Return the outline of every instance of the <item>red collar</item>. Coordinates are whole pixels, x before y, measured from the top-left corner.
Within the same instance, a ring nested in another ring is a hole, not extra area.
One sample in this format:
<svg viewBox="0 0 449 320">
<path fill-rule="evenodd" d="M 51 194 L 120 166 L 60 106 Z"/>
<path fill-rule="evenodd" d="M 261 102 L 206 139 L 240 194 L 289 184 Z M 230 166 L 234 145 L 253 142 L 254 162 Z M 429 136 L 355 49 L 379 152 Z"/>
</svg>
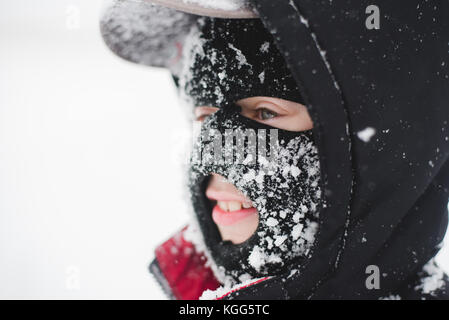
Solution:
<svg viewBox="0 0 449 320">
<path fill-rule="evenodd" d="M 193 244 L 184 238 L 184 233 L 187 227 L 185 227 L 168 240 L 156 248 L 155 254 L 156 258 L 152 264 L 150 269 L 156 279 L 162 286 L 168 295 L 177 300 L 198 300 L 205 290 L 217 290 L 221 285 L 214 275 L 212 271 L 207 265 L 207 259 L 205 255 L 197 252 Z M 259 283 L 270 277 L 266 277 L 247 284 L 230 289 L 219 295 L 216 299 L 223 299 L 228 295 L 237 291 Z"/>
</svg>

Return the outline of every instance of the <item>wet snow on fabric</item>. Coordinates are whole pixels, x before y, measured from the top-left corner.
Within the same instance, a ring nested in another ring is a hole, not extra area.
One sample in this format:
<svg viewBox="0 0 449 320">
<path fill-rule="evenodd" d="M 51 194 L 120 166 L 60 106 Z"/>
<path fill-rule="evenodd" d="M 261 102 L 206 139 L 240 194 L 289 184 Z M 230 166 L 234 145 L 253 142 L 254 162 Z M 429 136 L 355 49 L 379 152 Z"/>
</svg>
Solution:
<svg viewBox="0 0 449 320">
<path fill-rule="evenodd" d="M 391 295 L 383 297 L 380 297 L 379 300 L 402 300 L 402 299 L 399 295 L 395 294 L 391 294 Z"/>
<path fill-rule="evenodd" d="M 240 63 L 236 66 L 240 69 L 242 66 L 246 65 L 252 68 L 252 66 L 248 63 L 246 58 L 245 56 L 240 49 L 236 48 L 235 46 L 230 43 L 229 42 L 228 47 L 235 51 L 237 60 Z"/>
<path fill-rule="evenodd" d="M 201 296 L 200 296 L 199 300 L 214 300 L 222 298 L 227 295 L 234 292 L 246 287 L 250 286 L 269 279 L 269 277 L 263 277 L 261 278 L 247 279 L 236 285 L 221 286 L 218 288 L 214 290 L 205 290 Z"/>
<path fill-rule="evenodd" d="M 359 139 L 367 143 L 368 142 L 369 142 L 374 135 L 375 135 L 376 131 L 374 128 L 370 127 L 366 127 L 366 128 L 362 130 L 357 132 L 357 135 Z"/>
<path fill-rule="evenodd" d="M 195 4 L 205 8 L 218 9 L 228 11 L 232 11 L 241 9 L 248 8 L 248 1 L 242 0 L 181 0 L 185 3 L 190 4 Z"/>
<path fill-rule="evenodd" d="M 265 71 L 262 71 L 258 76 L 261 83 L 264 83 L 265 77 Z"/>
<path fill-rule="evenodd" d="M 436 291 L 445 285 L 444 276 L 444 272 L 441 268 L 440 269 L 433 258 L 423 267 L 423 275 L 419 285 L 415 287 L 415 290 L 421 290 L 424 294 L 428 294 L 433 295 L 435 291 Z"/>
<path fill-rule="evenodd" d="M 182 61 L 182 68 L 178 74 L 179 78 L 179 88 L 189 87 L 188 81 L 191 76 L 191 71 L 197 58 L 197 56 L 204 57 L 205 55 L 203 48 L 204 39 L 199 36 L 199 30 L 195 25 L 191 29 L 189 34 L 183 44 Z M 187 90 L 180 90 L 179 92 L 181 100 L 188 105 L 195 106 L 191 96 L 187 94 Z M 219 77 L 223 79 L 226 75 L 220 72 Z M 206 83 L 204 85 L 208 85 Z"/>
<path fill-rule="evenodd" d="M 235 102 L 242 98 L 254 96 L 272 96 L 282 99 L 300 102 L 301 98 L 297 84 L 290 72 L 281 54 L 275 45 L 266 39 L 272 36 L 266 31 L 261 22 L 254 19 L 247 21 L 243 19 L 230 22 L 226 19 L 215 19 L 202 17 L 198 19 L 184 42 L 182 57 L 182 67 L 179 73 L 174 75 L 179 78 L 179 88 L 180 94 L 196 106 L 207 105 L 219 107 L 225 103 Z M 251 41 L 247 41 L 247 37 L 251 37 Z"/>
<path fill-rule="evenodd" d="M 241 262 L 236 270 L 226 270 L 227 274 L 233 274 L 233 277 L 239 277 L 243 274 L 272 275 L 289 261 L 294 258 L 306 256 L 314 242 L 318 226 L 318 205 L 321 199 L 321 191 L 319 187 L 319 180 L 320 174 L 317 150 L 310 136 L 298 132 L 296 137 L 285 139 L 281 138 L 277 161 L 271 162 L 267 161 L 265 167 L 257 164 L 244 166 L 233 163 L 228 164 L 222 163 L 203 166 L 202 162 L 194 163 L 191 173 L 191 180 L 195 186 L 199 180 L 213 172 L 221 175 L 249 198 L 257 209 L 260 218 L 258 227 L 254 236 L 257 240 L 255 246 L 248 248 L 247 254 L 241 257 Z M 246 121 L 243 116 L 235 113 L 235 118 L 231 117 L 226 120 L 221 119 L 222 110 L 206 118 L 202 128 L 216 127 L 226 136 L 226 130 L 243 130 L 248 127 L 242 126 Z M 199 141 L 194 148 L 202 148 L 207 141 Z"/>
<path fill-rule="evenodd" d="M 252 251 L 249 257 L 248 256 L 248 261 L 253 268 L 258 271 L 260 271 L 261 266 L 265 263 L 267 259 L 267 255 L 265 254 L 263 248 L 262 250 L 259 246 L 255 246 Z"/>
<path fill-rule="evenodd" d="M 264 42 L 260 47 L 260 52 L 265 53 L 267 53 L 269 49 L 270 45 L 270 43 L 268 42 Z"/>
</svg>

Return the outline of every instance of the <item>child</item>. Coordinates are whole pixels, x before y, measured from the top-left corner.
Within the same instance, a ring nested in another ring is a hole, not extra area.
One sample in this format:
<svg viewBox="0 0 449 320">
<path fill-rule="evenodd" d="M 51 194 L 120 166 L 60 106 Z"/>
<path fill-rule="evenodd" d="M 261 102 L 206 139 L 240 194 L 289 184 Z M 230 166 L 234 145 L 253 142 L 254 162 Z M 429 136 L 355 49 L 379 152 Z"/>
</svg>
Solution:
<svg viewBox="0 0 449 320">
<path fill-rule="evenodd" d="M 448 11 L 417 1 L 420 5 L 407 3 L 412 9 L 419 7 L 419 16 L 406 14 L 402 4 L 384 4 L 381 30 L 372 30 L 365 24 L 367 3 L 350 4 L 304 1 L 258 1 L 255 8 L 235 0 L 192 4 L 181 1 L 155 1 L 177 9 L 151 5 L 146 2 L 118 1 L 106 10 L 102 23 L 102 34 L 110 48 L 125 59 L 148 65 L 166 67 L 171 71 L 182 99 L 189 104 L 202 127 L 199 139 L 194 147 L 189 173 L 189 186 L 195 219 L 188 227 L 160 246 L 150 269 L 170 297 L 178 299 L 218 298 L 229 299 L 445 299 L 449 297 L 447 277 L 433 261 L 446 231 L 449 184 L 448 98 L 449 78 L 447 45 L 449 29 L 440 27 L 446 24 Z M 248 156 L 252 141 L 277 142 L 269 149 L 279 157 L 269 162 L 264 155 Z M 222 158 L 206 157 L 217 145 L 217 137 L 242 143 L 225 150 Z M 244 149 L 241 161 L 225 161 L 226 155 Z M 257 138 L 239 137 L 238 132 L 257 133 Z"/>
</svg>

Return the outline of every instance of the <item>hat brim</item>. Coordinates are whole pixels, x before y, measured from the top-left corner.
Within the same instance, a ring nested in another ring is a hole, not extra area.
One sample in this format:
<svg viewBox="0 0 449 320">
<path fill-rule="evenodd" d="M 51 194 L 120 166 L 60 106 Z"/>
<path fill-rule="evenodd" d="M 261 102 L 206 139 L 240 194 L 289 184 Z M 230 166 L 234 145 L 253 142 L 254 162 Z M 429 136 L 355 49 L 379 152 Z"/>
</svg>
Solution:
<svg viewBox="0 0 449 320">
<path fill-rule="evenodd" d="M 221 3 L 221 7 L 207 8 L 196 3 L 203 3 L 207 0 L 108 0 L 104 5 L 103 11 L 100 21 L 100 28 L 103 39 L 109 48 L 117 55 L 131 62 L 149 66 L 166 68 L 173 70 L 179 67 L 180 54 L 183 42 L 194 22 L 201 16 L 207 16 L 225 18 L 258 18 L 249 7 L 245 6 L 246 0 L 220 0 L 215 3 Z"/>
<path fill-rule="evenodd" d="M 144 0 L 146 1 L 170 8 L 188 13 L 197 15 L 221 18 L 231 18 L 240 19 L 257 18 L 258 16 L 257 12 L 249 4 L 246 0 L 221 0 L 217 1 L 205 0 Z"/>
</svg>

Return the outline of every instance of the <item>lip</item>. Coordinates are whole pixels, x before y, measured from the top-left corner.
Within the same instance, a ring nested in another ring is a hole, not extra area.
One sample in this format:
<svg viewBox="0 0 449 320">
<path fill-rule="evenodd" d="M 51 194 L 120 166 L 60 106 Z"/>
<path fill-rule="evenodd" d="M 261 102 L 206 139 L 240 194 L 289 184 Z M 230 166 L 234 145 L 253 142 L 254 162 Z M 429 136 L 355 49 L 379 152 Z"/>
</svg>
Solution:
<svg viewBox="0 0 449 320">
<path fill-rule="evenodd" d="M 239 210 L 228 212 L 223 210 L 217 205 L 215 205 L 212 211 L 212 218 L 214 222 L 218 225 L 224 226 L 228 226 L 236 224 L 247 218 L 257 214 L 257 209 L 253 207 L 251 208 L 243 208 Z"/>
</svg>

